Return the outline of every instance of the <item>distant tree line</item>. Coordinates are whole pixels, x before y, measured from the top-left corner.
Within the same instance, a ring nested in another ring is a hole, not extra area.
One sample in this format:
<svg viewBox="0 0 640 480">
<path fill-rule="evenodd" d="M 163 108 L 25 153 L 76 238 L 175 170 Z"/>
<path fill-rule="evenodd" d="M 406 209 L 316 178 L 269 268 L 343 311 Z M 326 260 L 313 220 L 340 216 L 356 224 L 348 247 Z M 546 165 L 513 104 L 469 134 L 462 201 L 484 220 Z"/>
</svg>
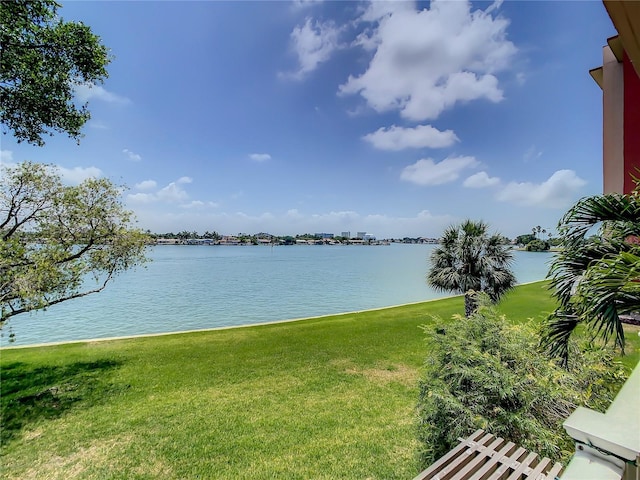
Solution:
<svg viewBox="0 0 640 480">
<path fill-rule="evenodd" d="M 552 233 L 541 227 L 532 227 L 532 233 L 521 234 L 513 239 L 500 235 L 503 243 L 517 245 L 529 251 L 547 251 L 551 248 L 557 246 L 561 243 L 561 239 L 554 237 Z M 277 235 L 261 232 L 256 234 L 240 233 L 233 235 L 227 235 L 236 238 L 239 243 L 258 245 L 260 240 L 269 239 L 271 243 L 283 245 L 294 245 L 298 240 L 313 241 L 327 240 L 318 234 L 307 233 L 291 235 Z M 182 241 L 195 240 L 207 240 L 220 241 L 225 236 L 214 230 L 201 233 L 197 231 L 187 231 L 156 233 L 146 230 L 147 235 L 153 239 L 177 239 Z M 402 237 L 382 239 L 384 241 L 394 243 L 416 244 L 427 243 L 440 243 L 442 238 L 414 237 Z M 330 239 L 336 242 L 347 243 L 355 238 L 336 235 Z"/>
<path fill-rule="evenodd" d="M 321 235 L 308 233 L 291 235 L 275 235 L 262 232 L 255 234 L 240 233 L 231 235 L 222 235 L 216 231 L 206 231 L 202 234 L 196 231 L 187 231 L 156 233 L 146 229 L 146 234 L 153 239 L 164 239 L 197 240 L 210 239 L 217 241 L 222 239 L 227 236 L 236 238 L 241 243 L 250 243 L 257 244 L 259 239 L 268 239 L 275 243 L 287 245 L 295 244 L 297 240 L 314 241 L 328 240 Z M 429 243 L 437 243 L 441 240 L 439 238 L 419 237 L 401 237 L 396 238 L 386 238 L 381 241 L 410 244 Z M 341 243 L 347 243 L 353 240 L 363 240 L 356 237 L 347 237 L 336 235 L 329 239 Z M 506 237 L 502 237 L 507 244 L 511 241 Z"/>
<path fill-rule="evenodd" d="M 523 247 L 528 251 L 548 251 L 553 247 L 558 246 L 561 242 L 561 238 L 554 238 L 553 234 L 540 226 L 532 227 L 531 233 L 529 233 L 517 236 L 514 241 L 515 244 Z"/>
<path fill-rule="evenodd" d="M 200 234 L 196 231 L 181 231 L 177 233 L 172 232 L 162 233 L 153 233 L 149 230 L 147 230 L 147 234 L 152 238 L 157 239 L 161 238 L 166 239 L 179 239 L 183 240 L 192 239 L 209 239 L 218 240 L 222 238 L 220 234 L 215 231 L 211 232 L 206 230 L 203 234 Z"/>
</svg>

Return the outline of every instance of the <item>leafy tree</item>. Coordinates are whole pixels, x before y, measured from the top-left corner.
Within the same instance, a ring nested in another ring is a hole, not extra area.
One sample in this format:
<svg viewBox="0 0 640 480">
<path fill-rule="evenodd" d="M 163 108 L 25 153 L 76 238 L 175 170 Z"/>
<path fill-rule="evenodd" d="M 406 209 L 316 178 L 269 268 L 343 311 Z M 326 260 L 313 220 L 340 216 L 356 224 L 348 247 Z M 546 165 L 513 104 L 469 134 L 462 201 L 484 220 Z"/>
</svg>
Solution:
<svg viewBox="0 0 640 480">
<path fill-rule="evenodd" d="M 459 437 L 466 437 L 478 429 L 484 429 L 526 448 L 558 461 L 566 460 L 574 451 L 573 441 L 564 432 L 562 424 L 578 405 L 604 411 L 624 381 L 625 373 L 609 351 L 585 345 L 582 349 L 574 343 L 571 368 L 569 372 L 539 352 L 536 338 L 537 326 L 532 324 L 514 325 L 501 316 L 485 301 L 470 320 L 457 316 L 444 327 L 440 322 L 437 329 L 424 327 L 429 339 L 429 358 L 420 388 L 418 407 L 418 431 L 421 461 L 426 467 L 457 445 Z"/>
<path fill-rule="evenodd" d="M 132 214 L 124 209 L 120 201 L 120 189 L 105 179 L 89 179 L 76 186 L 65 186 L 51 166 L 27 162 L 13 167 L 3 167 L 0 186 L 0 326 L 9 318 L 28 311 L 45 308 L 64 301 L 101 291 L 114 276 L 145 261 L 145 242 L 147 237 L 139 230 L 131 228 Z"/>
<path fill-rule="evenodd" d="M 206 231 L 205 232 L 203 235 L 203 238 L 208 239 L 218 240 L 222 237 L 215 231 L 212 232 Z"/>
<path fill-rule="evenodd" d="M 294 237 L 290 236 L 284 236 L 282 240 L 283 244 L 286 245 L 295 245 L 296 243 L 296 241 Z"/>
<path fill-rule="evenodd" d="M 532 241 L 536 239 L 536 236 L 533 234 L 524 234 L 516 237 L 515 242 L 516 244 L 521 245 L 527 245 Z"/>
<path fill-rule="evenodd" d="M 547 251 L 551 248 L 549 242 L 538 239 L 534 239 L 526 245 L 526 250 L 529 251 L 539 252 L 542 251 Z"/>
<path fill-rule="evenodd" d="M 105 67 L 111 60 L 107 49 L 89 27 L 80 22 L 65 22 L 56 15 L 58 4 L 52 0 L 12 0 L 0 2 L 0 121 L 7 129 L 12 131 L 19 142 L 25 141 L 40 146 L 44 144 L 43 134 L 53 135 L 53 131 L 66 133 L 77 141 L 81 136 L 80 129 L 90 117 L 86 104 L 78 106 L 74 102 L 74 88 L 80 85 L 90 85 L 103 82 L 108 75 Z"/>
<path fill-rule="evenodd" d="M 176 237 L 182 240 L 187 240 L 191 238 L 192 238 L 192 232 L 186 231 L 182 231 L 176 234 Z"/>
<path fill-rule="evenodd" d="M 551 265 L 549 275 L 554 293 L 559 302 L 559 308 L 549 317 L 543 332 L 542 342 L 555 355 L 567 360 L 569 354 L 568 347 L 569 338 L 578 325 L 583 322 L 589 327 L 595 336 L 600 336 L 606 343 L 613 335 L 615 344 L 624 351 L 624 332 L 619 315 L 640 311 L 640 185 L 630 194 L 610 194 L 587 197 L 577 202 L 559 222 L 560 250 Z M 598 235 L 587 236 L 595 226 L 599 226 Z"/>
<path fill-rule="evenodd" d="M 488 224 L 481 221 L 466 220 L 459 225 L 449 227 L 444 232 L 439 245 L 431 254 L 431 267 L 427 276 L 427 283 L 437 290 L 465 294 L 465 313 L 468 318 L 475 309 L 472 292 L 486 292 L 494 303 L 517 283 L 511 268 L 513 257 L 506 244 L 505 238 L 498 234 L 488 235 Z"/>
<path fill-rule="evenodd" d="M 553 236 L 553 233 L 549 233 L 549 242 L 550 246 L 554 247 L 560 245 L 561 241 L 561 239 Z"/>
</svg>

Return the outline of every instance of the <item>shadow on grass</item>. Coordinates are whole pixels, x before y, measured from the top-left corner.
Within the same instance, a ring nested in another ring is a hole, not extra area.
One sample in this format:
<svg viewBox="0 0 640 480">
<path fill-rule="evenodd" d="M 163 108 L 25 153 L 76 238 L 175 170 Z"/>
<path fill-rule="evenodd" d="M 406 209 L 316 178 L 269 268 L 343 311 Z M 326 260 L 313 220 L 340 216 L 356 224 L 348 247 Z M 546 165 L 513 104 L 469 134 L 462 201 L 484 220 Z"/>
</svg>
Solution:
<svg viewBox="0 0 640 480">
<path fill-rule="evenodd" d="M 74 406 L 89 405 L 102 402 L 110 396 L 127 389 L 129 385 L 115 385 L 110 382 L 107 372 L 119 366 L 120 362 L 112 360 L 98 360 L 89 362 L 78 362 L 60 366 L 35 366 L 17 361 L 1 367 L 0 418 L 0 446 L 4 447 L 25 427 L 40 420 L 57 418 Z"/>
</svg>

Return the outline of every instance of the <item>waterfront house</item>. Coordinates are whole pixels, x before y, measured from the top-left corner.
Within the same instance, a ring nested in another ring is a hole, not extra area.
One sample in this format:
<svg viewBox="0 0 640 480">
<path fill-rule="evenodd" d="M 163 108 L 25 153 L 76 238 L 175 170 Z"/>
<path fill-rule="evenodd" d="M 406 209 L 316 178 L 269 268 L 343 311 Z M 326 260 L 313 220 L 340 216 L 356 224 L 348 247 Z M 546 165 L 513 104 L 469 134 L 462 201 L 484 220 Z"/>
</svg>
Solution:
<svg viewBox="0 0 640 480">
<path fill-rule="evenodd" d="M 219 245 L 239 245 L 240 243 L 240 239 L 234 236 L 224 236 L 219 240 Z"/>
<path fill-rule="evenodd" d="M 176 245 L 181 244 L 181 240 L 176 238 L 158 238 L 154 241 L 156 245 Z"/>
</svg>

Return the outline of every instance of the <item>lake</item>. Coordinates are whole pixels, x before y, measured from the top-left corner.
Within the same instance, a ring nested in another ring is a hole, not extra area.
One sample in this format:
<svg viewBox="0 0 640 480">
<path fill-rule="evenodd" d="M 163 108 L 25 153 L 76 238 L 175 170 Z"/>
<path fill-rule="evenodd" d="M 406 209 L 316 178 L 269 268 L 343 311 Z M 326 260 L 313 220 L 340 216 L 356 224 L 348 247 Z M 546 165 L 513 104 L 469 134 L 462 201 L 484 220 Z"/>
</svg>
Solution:
<svg viewBox="0 0 640 480">
<path fill-rule="evenodd" d="M 20 315 L 9 320 L 3 329 L 0 345 L 8 345 L 9 326 L 17 338 L 13 345 L 21 345 L 235 326 L 363 310 L 428 300 L 450 295 L 433 291 L 425 283 L 429 255 L 435 245 L 392 244 L 387 246 L 160 246 L 149 249 L 149 255 L 153 261 L 142 267 L 119 276 L 102 292 L 54 306 L 47 310 Z M 514 271 L 520 284 L 544 279 L 553 254 L 515 251 Z"/>
</svg>

